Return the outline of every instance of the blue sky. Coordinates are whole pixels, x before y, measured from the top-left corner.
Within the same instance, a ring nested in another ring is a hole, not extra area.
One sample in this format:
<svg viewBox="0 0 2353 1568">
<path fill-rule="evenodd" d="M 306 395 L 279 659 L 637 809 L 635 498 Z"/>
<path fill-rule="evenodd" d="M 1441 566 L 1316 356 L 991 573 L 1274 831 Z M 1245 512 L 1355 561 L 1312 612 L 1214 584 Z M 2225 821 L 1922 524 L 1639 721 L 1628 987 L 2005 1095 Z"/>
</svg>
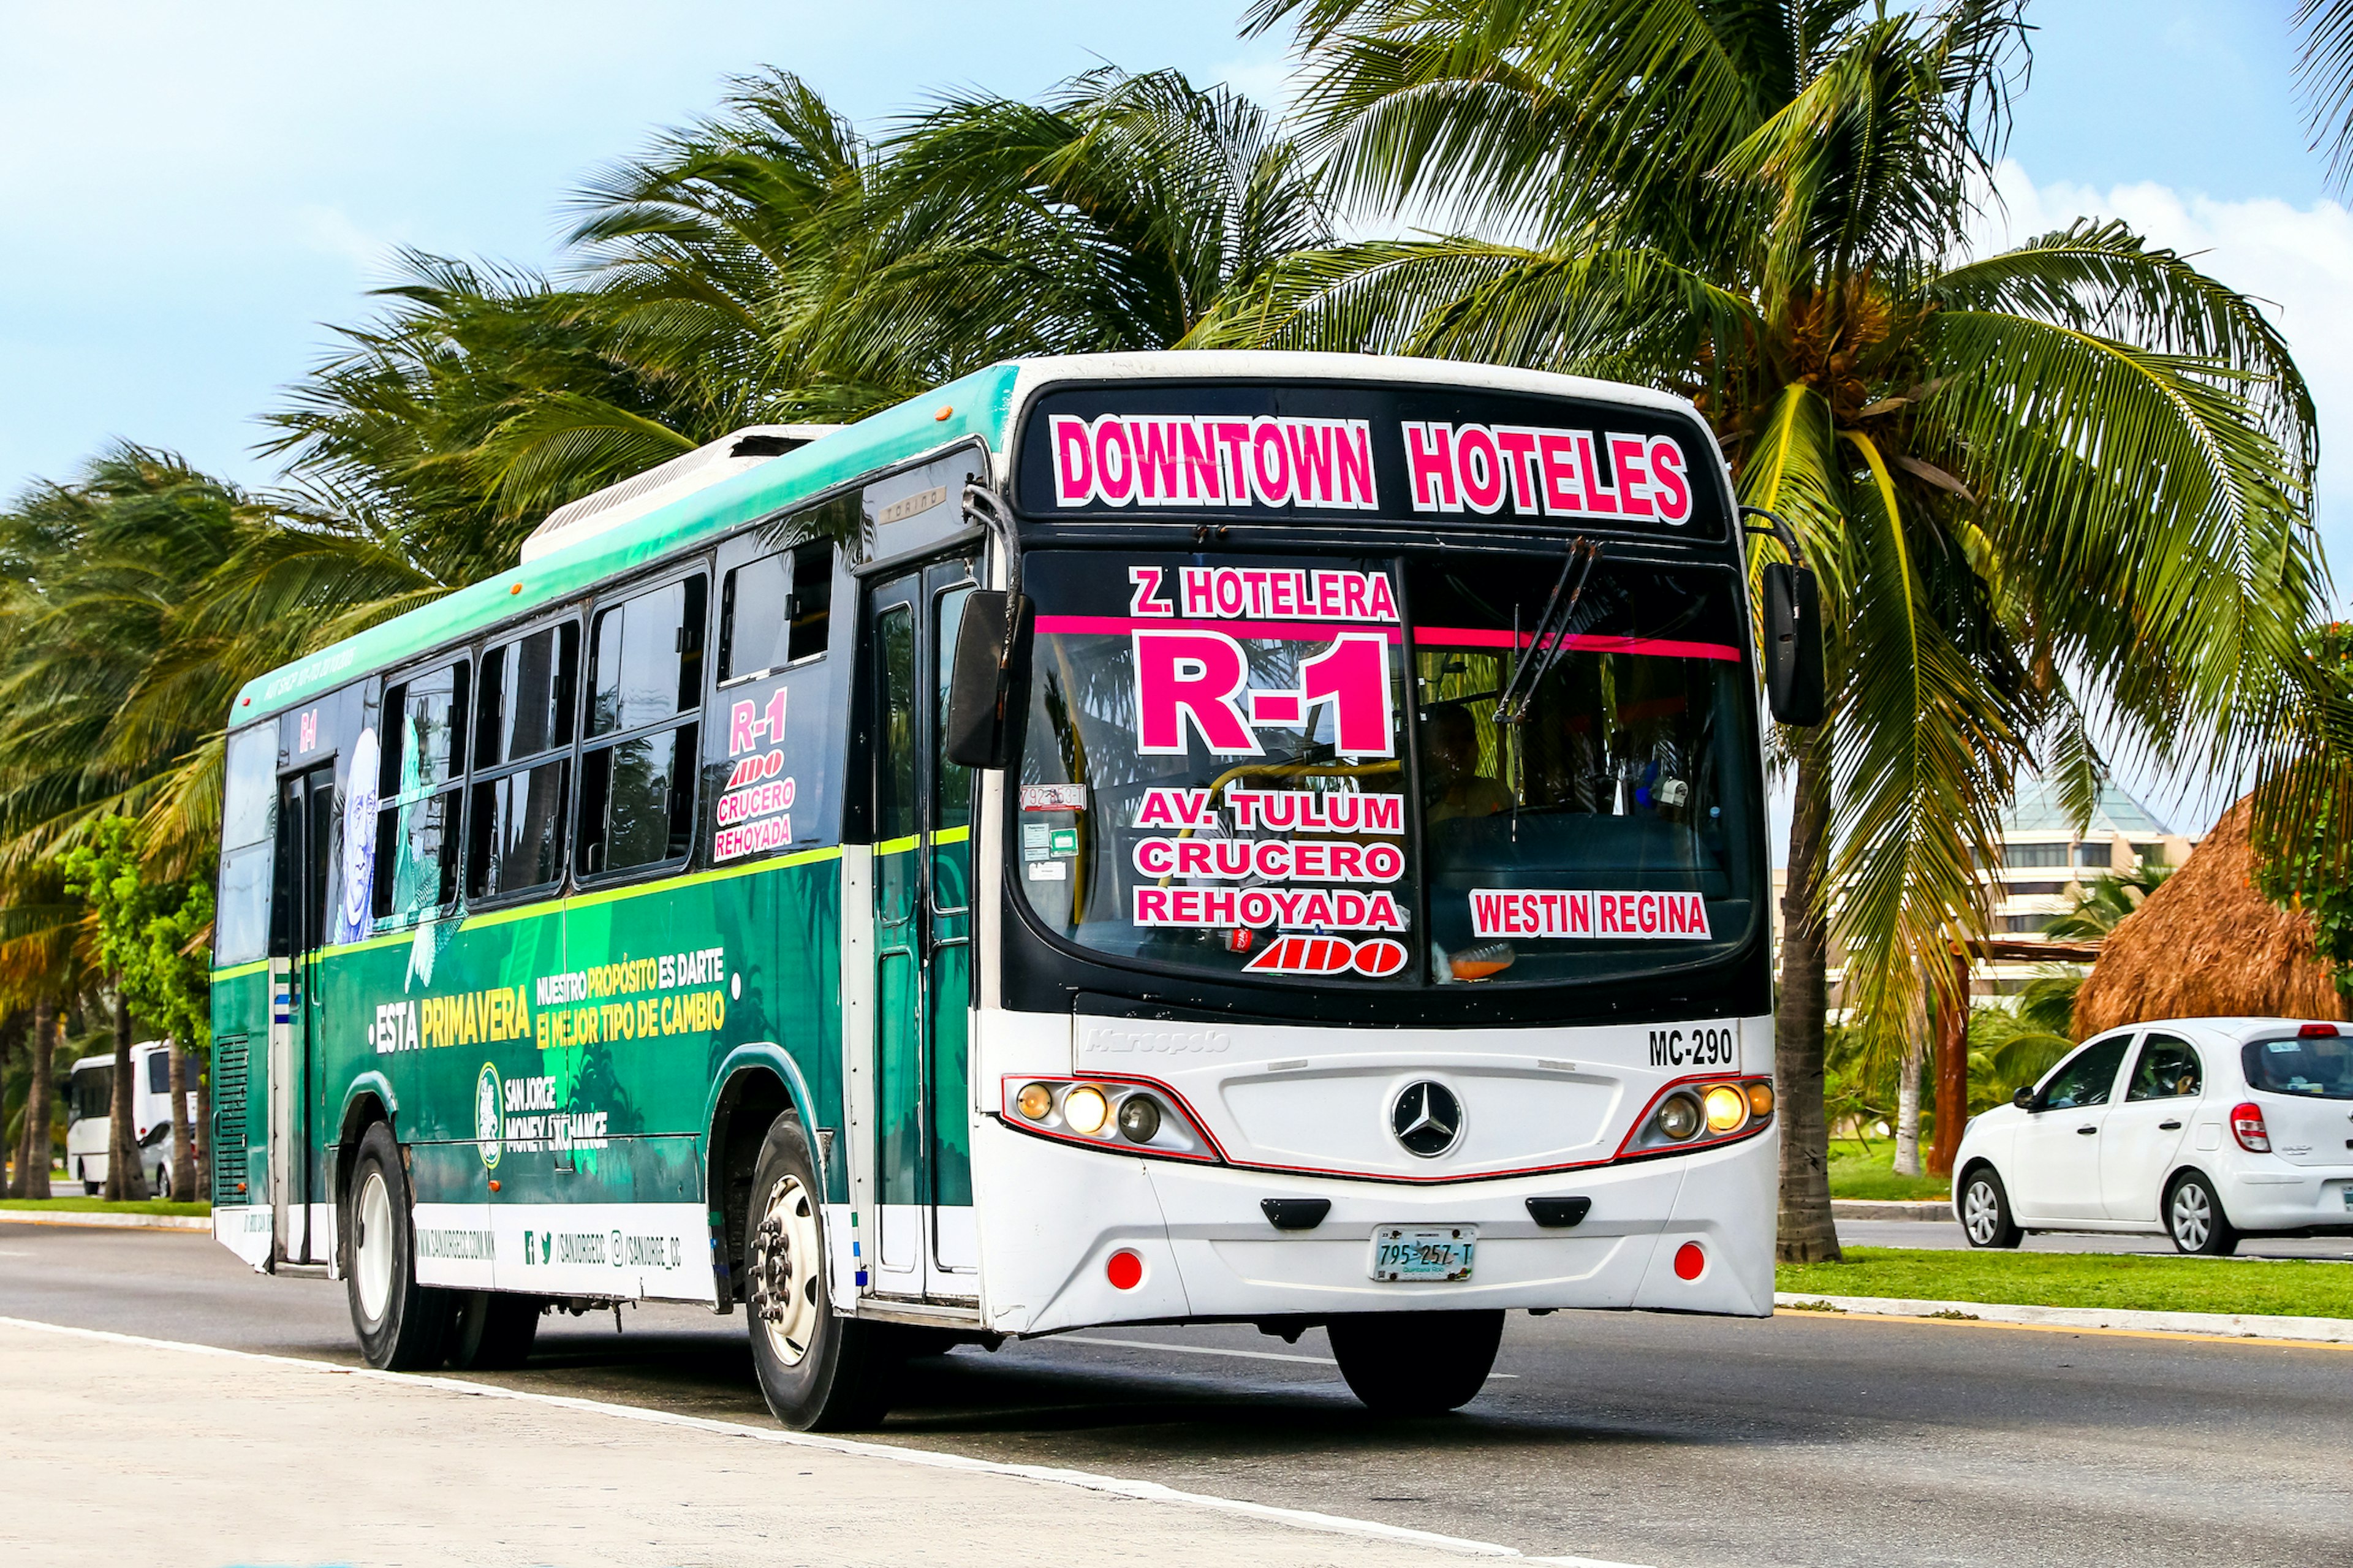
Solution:
<svg viewBox="0 0 2353 1568">
<path fill-rule="evenodd" d="M 15 212 L 0 266 L 0 496 L 72 469 L 111 437 L 161 445 L 249 484 L 270 479 L 254 421 L 327 347 L 326 323 L 359 321 L 397 245 L 543 266 L 555 257 L 563 194 L 585 174 L 713 105 L 725 76 L 773 64 L 800 72 L 847 113 L 874 124 L 955 85 L 1026 95 L 1103 59 L 1134 69 L 1170 65 L 1277 100 L 1284 75 L 1280 40 L 1240 41 L 1233 0 L 1107 5 L 1097 0 L 892 0 L 723 5 L 691 0 L 569 0 L 565 5 L 406 0 L 394 7 L 230 0 L 0 0 L 0 209 Z M 2209 270 L 2274 302 L 2321 402 L 2327 453 L 2353 437 L 2353 314 L 2336 306 L 2353 286 L 2353 219 L 2331 198 L 2306 138 L 2290 76 L 2289 0 L 2035 0 L 2035 61 L 1985 244 L 2095 211 L 2127 217 L 2159 242 L 2202 252 Z M 2321 521 L 2335 560 L 2353 563 L 2353 463 L 2325 460 Z"/>
</svg>

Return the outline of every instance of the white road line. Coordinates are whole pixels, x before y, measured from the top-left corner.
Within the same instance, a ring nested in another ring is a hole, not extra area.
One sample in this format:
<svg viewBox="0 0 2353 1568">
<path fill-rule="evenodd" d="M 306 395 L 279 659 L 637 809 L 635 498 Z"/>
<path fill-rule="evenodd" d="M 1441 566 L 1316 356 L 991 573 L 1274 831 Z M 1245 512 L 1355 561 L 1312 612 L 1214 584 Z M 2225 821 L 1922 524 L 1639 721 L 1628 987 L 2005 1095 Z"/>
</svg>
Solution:
<svg viewBox="0 0 2353 1568">
<path fill-rule="evenodd" d="M 1389 1541 L 1473 1556 L 1510 1558 L 1567 1568 L 1644 1568 L 1635 1564 L 1577 1556 L 1530 1557 L 1513 1547 L 1311 1510 L 1290 1509 L 1184 1490 L 1155 1483 L 1066 1468 L 983 1460 L 956 1454 L 762 1427 L 625 1405 L 514 1389 L 443 1376 L 384 1372 L 289 1356 L 133 1335 L 2 1316 L 0 1326 L 224 1359 L 254 1362 L 294 1370 L 520 1402 L 713 1434 L 931 1468 L 995 1475 L 1156 1502 L 1185 1505 L 1329 1533 Z"/>
</svg>

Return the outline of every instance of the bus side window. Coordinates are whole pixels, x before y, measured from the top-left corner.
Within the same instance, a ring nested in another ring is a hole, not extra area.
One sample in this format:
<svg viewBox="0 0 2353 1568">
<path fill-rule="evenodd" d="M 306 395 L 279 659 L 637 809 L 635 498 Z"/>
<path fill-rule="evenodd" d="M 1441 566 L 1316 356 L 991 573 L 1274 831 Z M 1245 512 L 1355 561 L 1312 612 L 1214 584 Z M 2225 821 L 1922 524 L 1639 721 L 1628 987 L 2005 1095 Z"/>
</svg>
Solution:
<svg viewBox="0 0 2353 1568">
<path fill-rule="evenodd" d="M 583 876 L 596 876 L 683 858 L 691 847 L 708 584 L 699 573 L 598 610 L 590 633 L 588 738 L 594 743 L 583 749 L 575 865 Z"/>
<path fill-rule="evenodd" d="M 571 773 L 570 747 L 578 680 L 579 624 L 569 620 L 491 649 L 484 656 L 476 704 L 473 776 L 467 822 L 465 890 L 471 900 L 550 887 L 563 877 Z"/>
<path fill-rule="evenodd" d="M 381 751 L 376 860 L 371 908 L 376 918 L 412 921 L 456 902 L 460 824 L 470 687 L 470 661 L 459 660 L 387 688 L 384 702 L 385 741 Z"/>
<path fill-rule="evenodd" d="M 818 540 L 745 563 L 728 572 L 723 580 L 719 640 L 718 683 L 723 685 L 764 676 L 827 650 L 829 617 L 833 545 Z"/>
<path fill-rule="evenodd" d="M 230 737 L 227 742 L 222 851 L 215 918 L 216 963 L 225 967 L 263 958 L 269 951 L 272 886 L 272 835 L 276 799 L 277 738 L 274 726 L 265 723 Z"/>
</svg>

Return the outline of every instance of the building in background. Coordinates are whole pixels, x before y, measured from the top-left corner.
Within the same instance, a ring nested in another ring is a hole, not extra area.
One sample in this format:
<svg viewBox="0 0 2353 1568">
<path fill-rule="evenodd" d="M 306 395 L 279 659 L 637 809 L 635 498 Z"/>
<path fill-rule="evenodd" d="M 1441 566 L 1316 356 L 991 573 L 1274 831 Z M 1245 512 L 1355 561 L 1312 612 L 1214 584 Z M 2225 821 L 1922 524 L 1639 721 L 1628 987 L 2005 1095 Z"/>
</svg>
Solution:
<svg viewBox="0 0 2353 1568">
<path fill-rule="evenodd" d="M 2197 840 L 2170 831 L 2144 804 L 2113 782 L 2102 788 L 2089 825 L 2079 834 L 2055 787 L 2038 776 L 2024 776 L 2002 831 L 2000 865 L 1980 868 L 1989 906 L 1988 936 L 2008 942 L 2040 942 L 2045 924 L 2073 909 L 2093 879 L 2106 874 L 2129 874 L 2145 864 L 2177 868 L 2186 862 Z M 1969 989 L 1976 999 L 2014 995 L 2050 966 L 2044 963 L 1997 960 L 1972 963 Z M 1833 939 L 1827 975 L 1834 1020 L 1842 1003 L 1843 953 Z M 1782 928 L 1787 868 L 1774 869 L 1774 924 L 1777 948 Z M 2069 964 L 2079 974 L 2088 966 Z"/>
</svg>

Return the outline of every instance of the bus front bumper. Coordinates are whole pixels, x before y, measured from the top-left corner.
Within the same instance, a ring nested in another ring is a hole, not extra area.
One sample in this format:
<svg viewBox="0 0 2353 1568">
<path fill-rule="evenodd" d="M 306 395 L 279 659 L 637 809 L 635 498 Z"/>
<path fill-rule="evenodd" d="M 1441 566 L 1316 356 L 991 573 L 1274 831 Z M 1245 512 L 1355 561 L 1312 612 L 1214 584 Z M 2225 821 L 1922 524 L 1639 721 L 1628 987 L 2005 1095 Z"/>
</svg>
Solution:
<svg viewBox="0 0 2353 1568">
<path fill-rule="evenodd" d="M 1772 1313 L 1778 1127 L 1731 1144 L 1679 1155 L 1546 1173 L 1425 1185 L 1305 1176 L 1133 1158 L 1060 1145 L 986 1121 L 976 1127 L 976 1172 L 1018 1184 L 1019 1219 L 985 1195 L 980 1224 L 990 1327 L 1003 1333 L 1040 1333 L 1103 1323 L 1208 1319 L 1327 1318 L 1352 1312 L 1494 1309 L 1635 1309 L 1751 1316 Z M 1461 1281 L 1399 1283 L 1372 1278 L 1374 1231 L 1387 1226 L 1477 1227 L 1472 1278 Z M 1276 1230 L 1261 1204 L 1268 1198 L 1327 1199 L 1330 1211 L 1311 1231 Z M 1548 1229 L 1531 1217 L 1529 1198 L 1587 1197 L 1591 1207 L 1575 1226 Z M 1113 1281 L 1135 1271 L 1111 1266 L 1118 1252 L 1135 1254 L 1142 1276 L 1124 1288 Z"/>
</svg>

